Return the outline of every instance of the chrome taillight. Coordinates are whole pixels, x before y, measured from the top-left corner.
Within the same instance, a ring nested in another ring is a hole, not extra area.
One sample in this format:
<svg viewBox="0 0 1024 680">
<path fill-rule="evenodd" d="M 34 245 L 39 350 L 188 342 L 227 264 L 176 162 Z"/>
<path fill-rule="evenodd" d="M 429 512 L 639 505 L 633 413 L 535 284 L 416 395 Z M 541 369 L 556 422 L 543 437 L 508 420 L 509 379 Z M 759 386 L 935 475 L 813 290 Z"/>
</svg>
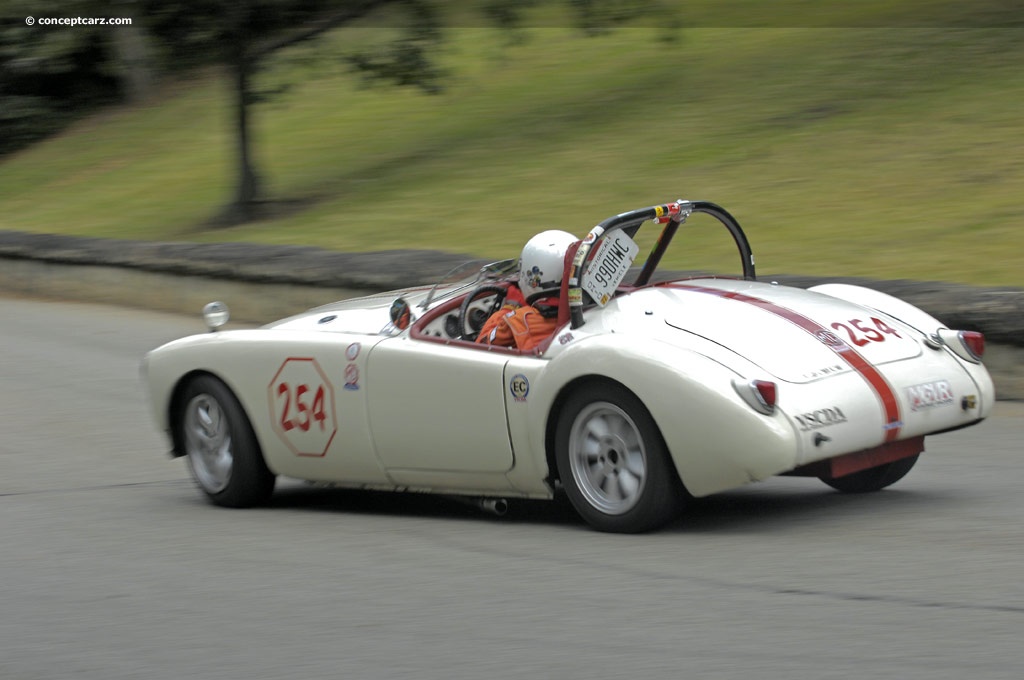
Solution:
<svg viewBox="0 0 1024 680">
<path fill-rule="evenodd" d="M 960 331 L 942 328 L 937 330 L 935 336 L 939 338 L 946 347 L 962 358 L 973 363 L 980 363 L 985 352 L 985 341 L 982 333 L 974 331 Z"/>
<path fill-rule="evenodd" d="M 777 400 L 777 384 L 771 381 L 756 379 L 750 381 L 734 377 L 732 383 L 737 393 L 753 408 L 762 414 L 769 415 L 774 413 Z"/>
<path fill-rule="evenodd" d="M 754 380 L 751 384 L 754 388 L 763 405 L 770 410 L 774 410 L 777 397 L 777 387 L 774 382 L 759 380 Z"/>
<path fill-rule="evenodd" d="M 975 358 L 980 361 L 984 355 L 985 349 L 985 339 L 982 333 L 974 331 L 960 331 L 959 338 L 962 343 Z"/>
</svg>

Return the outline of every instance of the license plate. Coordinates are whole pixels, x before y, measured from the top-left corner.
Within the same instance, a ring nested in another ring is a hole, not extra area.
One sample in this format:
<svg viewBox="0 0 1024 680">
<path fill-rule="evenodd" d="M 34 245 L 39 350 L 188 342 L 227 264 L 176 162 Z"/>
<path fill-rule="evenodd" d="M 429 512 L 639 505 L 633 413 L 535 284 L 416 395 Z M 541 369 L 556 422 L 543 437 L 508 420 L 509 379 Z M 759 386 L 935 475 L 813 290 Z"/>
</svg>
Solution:
<svg viewBox="0 0 1024 680">
<path fill-rule="evenodd" d="M 639 246 L 628 235 L 621 231 L 615 231 L 601 241 L 594 256 L 588 266 L 581 285 L 598 305 L 605 306 L 611 298 L 631 267 L 639 251 Z"/>
</svg>

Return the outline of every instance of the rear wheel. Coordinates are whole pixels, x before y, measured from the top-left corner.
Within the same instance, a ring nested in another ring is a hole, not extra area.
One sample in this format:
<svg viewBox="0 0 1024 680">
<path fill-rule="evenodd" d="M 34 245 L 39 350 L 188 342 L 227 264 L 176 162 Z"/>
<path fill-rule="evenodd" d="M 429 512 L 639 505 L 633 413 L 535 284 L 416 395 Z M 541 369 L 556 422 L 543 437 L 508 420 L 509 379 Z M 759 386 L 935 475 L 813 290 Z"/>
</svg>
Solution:
<svg viewBox="0 0 1024 680">
<path fill-rule="evenodd" d="M 653 530 L 678 515 L 686 494 L 677 476 L 658 428 L 640 400 L 622 386 L 611 384 L 596 384 L 574 393 L 563 406 L 556 432 L 556 462 L 562 484 L 570 501 L 578 513 L 596 529 L 611 532 L 633 533 Z"/>
<path fill-rule="evenodd" d="M 201 376 L 192 380 L 185 389 L 182 400 L 184 406 L 178 423 L 180 438 L 192 477 L 207 497 L 217 505 L 229 507 L 245 507 L 265 503 L 273 491 L 275 477 L 266 466 L 250 423 L 236 397 L 221 381 L 211 376 Z"/>
<path fill-rule="evenodd" d="M 848 493 L 865 493 L 878 491 L 893 484 L 903 478 L 913 467 L 918 460 L 918 454 L 838 478 L 821 477 L 822 482 L 840 491 Z"/>
</svg>

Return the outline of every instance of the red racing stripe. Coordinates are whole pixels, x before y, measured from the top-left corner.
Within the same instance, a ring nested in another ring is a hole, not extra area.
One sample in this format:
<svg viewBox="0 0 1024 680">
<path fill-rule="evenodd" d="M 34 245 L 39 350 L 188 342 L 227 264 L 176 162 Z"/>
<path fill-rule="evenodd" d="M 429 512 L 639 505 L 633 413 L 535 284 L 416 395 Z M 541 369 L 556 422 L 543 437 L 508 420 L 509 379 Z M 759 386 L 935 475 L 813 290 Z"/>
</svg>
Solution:
<svg viewBox="0 0 1024 680">
<path fill-rule="evenodd" d="M 898 402 L 892 387 L 872 364 L 835 334 L 814 321 L 792 310 L 762 299 L 740 293 L 684 284 L 667 284 L 666 287 L 693 291 L 750 304 L 789 321 L 809 333 L 832 350 L 852 368 L 863 377 L 876 394 L 884 409 L 886 423 L 883 427 L 885 431 L 885 442 L 897 441 L 903 424 Z"/>
</svg>

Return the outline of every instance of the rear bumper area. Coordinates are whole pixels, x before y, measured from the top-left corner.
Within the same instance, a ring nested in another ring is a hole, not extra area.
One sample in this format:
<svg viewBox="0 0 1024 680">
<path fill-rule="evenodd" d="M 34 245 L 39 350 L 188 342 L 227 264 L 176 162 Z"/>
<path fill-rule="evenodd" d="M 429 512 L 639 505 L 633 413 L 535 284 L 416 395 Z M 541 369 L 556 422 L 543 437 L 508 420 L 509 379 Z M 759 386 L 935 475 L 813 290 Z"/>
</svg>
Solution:
<svg viewBox="0 0 1024 680">
<path fill-rule="evenodd" d="M 841 477 L 919 454 L 924 451 L 924 436 L 919 436 L 903 440 L 885 443 L 876 447 L 846 454 L 801 466 L 783 474 L 783 476 L 805 476 L 832 479 Z"/>
</svg>

